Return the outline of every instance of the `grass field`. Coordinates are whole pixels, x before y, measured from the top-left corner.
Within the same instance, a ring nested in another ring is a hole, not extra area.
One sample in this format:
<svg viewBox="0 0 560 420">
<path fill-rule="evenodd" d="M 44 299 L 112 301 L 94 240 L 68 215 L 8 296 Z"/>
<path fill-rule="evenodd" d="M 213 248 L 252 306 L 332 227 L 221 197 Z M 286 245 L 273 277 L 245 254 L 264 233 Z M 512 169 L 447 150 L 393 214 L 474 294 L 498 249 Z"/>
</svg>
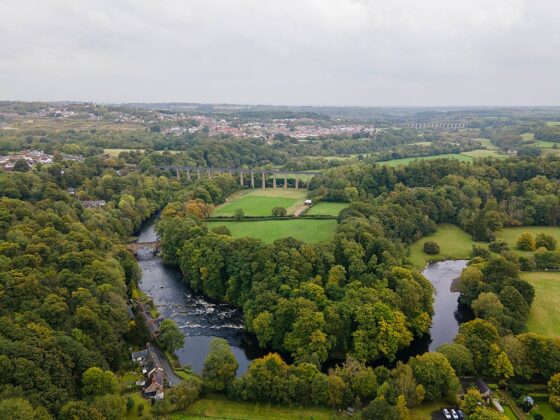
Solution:
<svg viewBox="0 0 560 420">
<path fill-rule="evenodd" d="M 113 157 L 118 157 L 118 155 L 122 152 L 126 152 L 135 151 L 142 152 L 145 150 L 143 149 L 124 149 L 117 148 L 113 149 L 104 149 L 104 153 L 109 155 Z"/>
<path fill-rule="evenodd" d="M 217 222 L 207 222 L 208 227 L 210 228 L 220 225 L 224 225 L 230 229 L 233 237 L 253 237 L 264 241 L 270 243 L 277 239 L 287 237 L 292 237 L 308 243 L 313 243 L 329 241 L 333 238 L 336 230 L 337 224 L 336 220 L 291 219 L 293 220 L 238 221 Z"/>
<path fill-rule="evenodd" d="M 560 121 L 547 121 L 546 124 L 548 126 L 556 126 L 560 125 Z"/>
<path fill-rule="evenodd" d="M 296 208 L 301 205 L 307 196 L 306 190 L 300 190 L 279 188 L 277 189 L 258 189 L 247 191 L 242 191 L 233 195 L 228 198 L 227 202 L 219 206 L 213 211 L 212 216 L 233 216 L 236 210 L 241 208 L 246 216 L 270 216 L 271 212 L 274 207 L 285 207 L 290 215 Z"/>
<path fill-rule="evenodd" d="M 560 272 L 521 272 L 521 278 L 531 283 L 535 289 L 535 299 L 531 306 L 529 317 L 527 321 L 527 327 L 529 331 L 549 336 L 560 336 Z"/>
<path fill-rule="evenodd" d="M 419 406 L 411 408 L 409 412 L 411 420 L 428 420 L 432 418 L 431 414 L 435 411 L 439 411 L 442 407 L 449 407 L 449 404 L 441 400 L 442 401 L 437 401 L 426 403 L 424 403 Z"/>
<path fill-rule="evenodd" d="M 490 140 L 491 139 L 483 138 L 476 138 L 473 140 L 476 140 L 480 142 L 483 147 L 490 150 L 499 150 L 499 147 L 493 144 Z"/>
<path fill-rule="evenodd" d="M 421 268 L 425 266 L 429 260 L 436 258 L 449 259 L 469 259 L 472 249 L 472 245 L 476 243 L 472 240 L 472 236 L 456 226 L 449 224 L 443 224 L 438 226 L 438 230 L 433 234 L 422 238 L 414 243 L 410 247 L 410 260 L 416 267 Z M 435 256 L 431 256 L 423 252 L 423 244 L 428 240 L 432 240 L 438 243 L 440 247 L 440 253 Z"/>
<path fill-rule="evenodd" d="M 130 396 L 134 401 L 134 407 L 131 411 L 126 413 L 125 419 L 129 420 L 146 419 L 151 418 L 151 406 L 150 402 L 145 399 L 141 396 L 139 392 L 135 392 L 122 395 L 126 400 Z M 137 408 L 141 403 L 144 407 L 143 414 L 142 416 L 138 416 Z"/>
<path fill-rule="evenodd" d="M 521 138 L 525 141 L 530 141 L 534 140 L 534 133 L 532 132 L 526 132 L 521 134 Z"/>
<path fill-rule="evenodd" d="M 325 215 L 338 216 L 341 210 L 347 207 L 349 203 L 331 202 L 319 202 L 311 207 L 305 214 L 310 215 Z"/>
<path fill-rule="evenodd" d="M 443 154 L 439 155 L 435 155 L 423 157 L 415 157 L 411 158 L 395 159 L 387 161 L 381 161 L 376 164 L 390 166 L 394 167 L 408 164 L 411 162 L 418 160 L 423 160 L 446 159 L 456 159 L 462 161 L 472 161 L 473 159 L 472 157 L 461 154 Z"/>
<path fill-rule="evenodd" d="M 186 410 L 184 414 L 175 414 L 170 417 L 175 420 L 197 418 L 245 419 L 267 420 L 274 419 L 284 420 L 301 419 L 333 419 L 347 417 L 346 415 L 333 410 L 317 408 L 277 406 L 257 403 L 241 402 L 232 401 L 216 396 L 209 396 L 198 401 Z"/>
<path fill-rule="evenodd" d="M 516 227 L 504 228 L 503 230 L 496 232 L 496 237 L 502 239 L 506 240 L 510 248 L 510 250 L 514 251 L 520 255 L 530 255 L 533 253 L 529 251 L 520 251 L 516 249 L 516 242 L 520 235 L 525 232 L 530 232 L 535 238 L 537 234 L 542 233 L 548 234 L 554 237 L 558 242 L 560 247 L 560 227 L 546 226 L 525 226 L 523 227 Z"/>
<path fill-rule="evenodd" d="M 494 149 L 476 149 L 474 150 L 460 153 L 463 154 L 461 155 L 468 156 L 474 158 L 490 157 L 501 158 L 505 158 L 506 156 L 498 153 L 498 151 Z"/>
</svg>

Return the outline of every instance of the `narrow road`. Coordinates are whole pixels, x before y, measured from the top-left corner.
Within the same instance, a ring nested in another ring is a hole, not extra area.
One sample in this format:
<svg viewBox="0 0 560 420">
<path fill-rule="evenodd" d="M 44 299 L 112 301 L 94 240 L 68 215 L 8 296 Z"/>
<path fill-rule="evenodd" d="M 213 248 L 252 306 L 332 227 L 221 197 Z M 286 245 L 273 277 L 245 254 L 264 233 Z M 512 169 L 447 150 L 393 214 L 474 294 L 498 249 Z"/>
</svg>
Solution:
<svg viewBox="0 0 560 420">
<path fill-rule="evenodd" d="M 164 353 L 155 343 L 152 343 L 155 352 L 160 360 L 162 368 L 167 379 L 170 387 L 176 386 L 182 382 L 182 379 L 175 374 Z"/>
</svg>

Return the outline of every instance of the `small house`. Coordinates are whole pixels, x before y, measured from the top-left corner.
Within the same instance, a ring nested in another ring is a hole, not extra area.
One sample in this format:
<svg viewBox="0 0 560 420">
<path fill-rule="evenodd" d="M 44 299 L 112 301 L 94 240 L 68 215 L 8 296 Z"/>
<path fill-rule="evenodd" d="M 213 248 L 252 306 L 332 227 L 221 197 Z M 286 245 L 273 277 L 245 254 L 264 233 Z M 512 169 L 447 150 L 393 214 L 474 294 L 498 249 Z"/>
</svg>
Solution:
<svg viewBox="0 0 560 420">
<path fill-rule="evenodd" d="M 476 381 L 476 384 L 477 388 L 481 395 L 484 400 L 485 398 L 485 400 L 488 405 L 490 401 L 490 397 L 492 396 L 492 391 L 484 381 L 480 378 Z"/>
</svg>

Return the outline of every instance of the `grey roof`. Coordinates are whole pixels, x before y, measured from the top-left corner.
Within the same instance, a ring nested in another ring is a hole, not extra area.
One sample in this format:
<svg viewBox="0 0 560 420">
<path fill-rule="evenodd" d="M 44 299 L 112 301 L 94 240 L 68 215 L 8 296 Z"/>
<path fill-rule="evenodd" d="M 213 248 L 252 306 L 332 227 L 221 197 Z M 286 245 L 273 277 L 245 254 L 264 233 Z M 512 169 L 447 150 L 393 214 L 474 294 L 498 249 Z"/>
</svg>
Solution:
<svg viewBox="0 0 560 420">
<path fill-rule="evenodd" d="M 485 394 L 489 392 L 491 392 L 491 390 L 484 381 L 480 378 L 476 381 L 476 383 L 478 390 L 482 393 L 480 394 Z"/>
</svg>

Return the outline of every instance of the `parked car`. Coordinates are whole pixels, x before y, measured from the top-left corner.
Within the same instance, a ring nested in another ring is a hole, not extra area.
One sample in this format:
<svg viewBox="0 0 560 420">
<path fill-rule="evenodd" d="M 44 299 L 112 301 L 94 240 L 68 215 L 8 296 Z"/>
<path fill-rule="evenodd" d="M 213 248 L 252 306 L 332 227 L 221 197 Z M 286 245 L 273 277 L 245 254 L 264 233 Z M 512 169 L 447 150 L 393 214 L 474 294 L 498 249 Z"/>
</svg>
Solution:
<svg viewBox="0 0 560 420">
<path fill-rule="evenodd" d="M 457 412 L 453 409 L 451 409 L 451 414 L 454 420 L 459 420 L 459 416 Z"/>
<path fill-rule="evenodd" d="M 464 419 L 464 412 L 463 414 L 462 410 L 458 409 L 456 411 L 459 417 L 459 419 Z"/>
<path fill-rule="evenodd" d="M 444 416 L 445 416 L 446 419 L 451 420 L 452 418 L 452 417 L 449 411 L 447 410 L 449 409 L 444 408 L 442 411 Z"/>
</svg>

